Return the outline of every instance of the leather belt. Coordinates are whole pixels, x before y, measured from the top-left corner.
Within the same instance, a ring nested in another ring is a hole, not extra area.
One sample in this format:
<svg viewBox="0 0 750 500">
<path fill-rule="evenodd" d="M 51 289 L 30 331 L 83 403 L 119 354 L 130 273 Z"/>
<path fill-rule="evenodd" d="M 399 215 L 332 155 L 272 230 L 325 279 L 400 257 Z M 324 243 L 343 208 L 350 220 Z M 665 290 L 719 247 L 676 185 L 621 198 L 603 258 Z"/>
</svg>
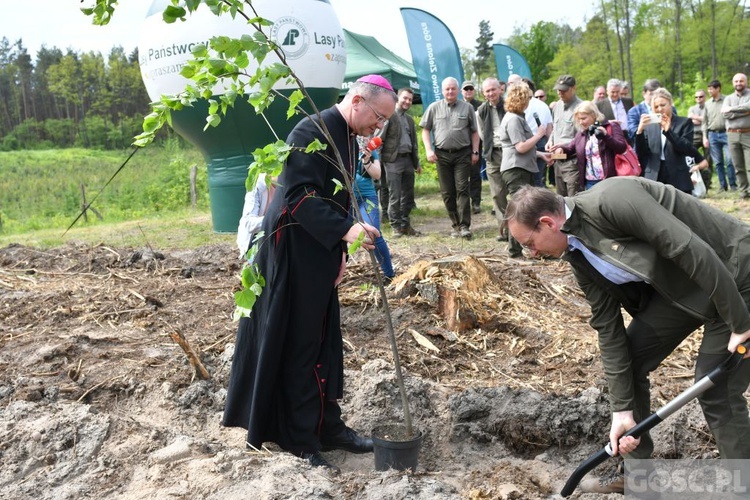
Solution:
<svg viewBox="0 0 750 500">
<path fill-rule="evenodd" d="M 412 153 L 398 153 L 397 156 L 400 157 L 408 157 L 412 156 Z"/>
<path fill-rule="evenodd" d="M 472 147 L 470 146 L 467 146 L 458 148 L 453 149 L 439 148 L 436 147 L 436 150 L 441 152 L 450 153 L 455 153 L 470 149 Z"/>
<path fill-rule="evenodd" d="M 719 133 L 723 133 L 727 130 L 725 129 L 719 129 L 713 130 L 709 129 L 708 131 L 710 132 Z"/>
<path fill-rule="evenodd" d="M 727 131 L 733 133 L 750 133 L 750 128 L 728 128 Z"/>
</svg>

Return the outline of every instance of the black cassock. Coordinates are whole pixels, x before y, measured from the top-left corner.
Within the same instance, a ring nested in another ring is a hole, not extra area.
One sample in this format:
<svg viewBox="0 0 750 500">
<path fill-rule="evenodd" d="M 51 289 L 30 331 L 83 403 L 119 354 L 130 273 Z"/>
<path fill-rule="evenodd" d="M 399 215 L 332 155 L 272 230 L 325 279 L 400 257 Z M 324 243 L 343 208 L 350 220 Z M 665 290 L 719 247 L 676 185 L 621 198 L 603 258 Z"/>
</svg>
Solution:
<svg viewBox="0 0 750 500">
<path fill-rule="evenodd" d="M 339 304 L 335 282 L 347 245 L 342 239 L 353 223 L 349 215 L 349 193 L 344 189 L 336 192 L 335 178 L 345 185 L 330 144 L 324 152 L 311 154 L 292 152 L 279 179 L 279 185 L 263 221 L 264 239 L 256 261 L 267 283 L 252 310 L 251 316 L 240 320 L 222 425 L 248 429 L 248 443 L 258 449 L 264 442 L 275 442 L 282 448 L 295 454 L 316 452 L 319 448 L 320 436 L 336 435 L 344 429 L 337 400 L 343 396 L 343 359 Z M 320 113 L 334 141 L 334 145 L 350 172 L 357 154 L 357 145 L 344 118 L 335 106 Z M 310 119 L 303 119 L 288 136 L 287 143 L 304 148 L 316 138 L 328 145 Z"/>
</svg>

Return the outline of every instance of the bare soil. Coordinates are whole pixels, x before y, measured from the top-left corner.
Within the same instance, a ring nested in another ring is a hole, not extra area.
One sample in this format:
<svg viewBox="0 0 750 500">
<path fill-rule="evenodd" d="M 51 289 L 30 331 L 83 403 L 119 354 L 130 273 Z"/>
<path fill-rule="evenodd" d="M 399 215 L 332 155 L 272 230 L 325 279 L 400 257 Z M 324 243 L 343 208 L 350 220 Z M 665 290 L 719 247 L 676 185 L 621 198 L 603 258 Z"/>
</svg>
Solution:
<svg viewBox="0 0 750 500">
<path fill-rule="evenodd" d="M 417 471 L 375 471 L 373 456 L 331 452 L 324 455 L 343 470 L 340 475 L 329 475 L 270 445 L 257 453 L 245 451 L 245 430 L 220 427 L 236 326 L 231 319 L 240 266 L 234 246 L 224 244 L 189 250 L 93 246 L 73 243 L 46 250 L 13 245 L 0 249 L 0 498 L 68 499 L 89 498 L 128 499 L 305 499 L 316 498 L 367 499 L 533 499 L 554 497 L 578 463 L 605 444 L 609 421 L 606 391 L 594 332 L 586 323 L 590 310 L 562 260 L 508 260 L 505 245 L 495 241 L 496 227 L 488 212 L 475 217 L 473 242 L 449 239 L 446 220 L 425 220 L 416 226 L 428 236 L 390 240 L 399 278 L 386 289 L 415 427 L 424 434 Z M 376 277 L 365 254 L 354 256 L 340 290 L 346 366 L 344 416 L 349 426 L 367 433 L 381 424 L 403 423 L 403 412 Z M 695 402 L 656 428 L 656 457 L 714 457 L 714 445 Z M 691 384 L 697 333 L 675 352 L 652 376 L 654 409 Z M 452 288 L 465 317 L 464 328 L 450 328 L 434 292 Z M 481 287 L 458 267 L 439 264 L 449 258 L 462 263 L 471 255 L 491 277 Z M 179 332 L 186 338 L 211 376 L 202 381 L 172 337 Z M 416 279 L 414 270 L 420 266 L 427 274 Z M 600 495 L 575 493 L 578 498 L 596 498 Z"/>
</svg>

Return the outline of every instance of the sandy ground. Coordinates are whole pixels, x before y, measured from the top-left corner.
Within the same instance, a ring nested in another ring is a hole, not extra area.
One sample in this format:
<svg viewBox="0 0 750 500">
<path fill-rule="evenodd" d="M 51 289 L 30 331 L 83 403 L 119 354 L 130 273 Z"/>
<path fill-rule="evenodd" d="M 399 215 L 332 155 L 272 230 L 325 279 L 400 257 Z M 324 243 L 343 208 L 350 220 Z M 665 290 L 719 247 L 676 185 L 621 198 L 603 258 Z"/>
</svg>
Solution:
<svg viewBox="0 0 750 500">
<path fill-rule="evenodd" d="M 524 499 L 553 498 L 578 463 L 603 446 L 608 426 L 608 409 L 595 335 L 587 325 L 588 309 L 563 261 L 507 260 L 504 245 L 494 242 L 495 225 L 487 213 L 476 217 L 474 242 L 466 243 L 448 238 L 444 222 L 424 223 L 417 228 L 444 236 L 391 240 L 397 271 L 404 277 L 419 263 L 471 256 L 484 265 L 491 277 L 486 288 L 473 289 L 466 275 L 442 270 L 398 288 L 398 280 L 387 289 L 414 426 L 424 434 L 417 471 L 375 471 L 373 456 L 331 452 L 324 455 L 343 470 L 340 475 L 329 475 L 270 445 L 258 452 L 245 451 L 244 430 L 222 428 L 219 424 L 225 397 L 236 326 L 231 319 L 239 266 L 235 249 L 224 244 L 187 251 L 69 244 L 49 251 L 13 245 L 0 249 L 0 499 L 67 499 L 90 498 L 127 499 L 313 499 Z M 354 257 L 340 290 L 346 366 L 344 416 L 350 426 L 366 433 L 380 425 L 404 422 L 382 308 L 366 255 Z M 714 457 L 714 448 L 697 404 L 690 405 L 656 429 L 657 457 Z M 687 342 L 654 374 L 654 408 L 664 403 L 691 383 L 695 343 Z M 471 327 L 459 332 L 449 327 L 434 296 L 435 286 L 454 286 L 470 313 Z M 180 333 L 186 338 L 209 373 L 210 379 L 201 381 L 172 336 Z M 578 498 L 600 497 L 575 493 Z"/>
</svg>

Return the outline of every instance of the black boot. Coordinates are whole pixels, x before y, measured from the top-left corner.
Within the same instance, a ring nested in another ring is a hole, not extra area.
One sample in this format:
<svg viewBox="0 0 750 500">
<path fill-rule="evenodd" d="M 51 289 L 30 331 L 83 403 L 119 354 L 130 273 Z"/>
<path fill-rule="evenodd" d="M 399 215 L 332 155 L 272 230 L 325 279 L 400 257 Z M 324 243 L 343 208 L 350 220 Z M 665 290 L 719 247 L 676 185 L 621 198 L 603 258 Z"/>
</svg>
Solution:
<svg viewBox="0 0 750 500">
<path fill-rule="evenodd" d="M 339 449 L 351 452 L 357 454 L 368 453 L 373 451 L 373 443 L 372 439 L 363 437 L 359 435 L 352 429 L 345 427 L 341 433 L 335 436 L 321 437 L 322 451 L 329 451 L 335 449 Z"/>
<path fill-rule="evenodd" d="M 340 469 L 329 462 L 319 453 L 321 452 L 316 452 L 314 453 L 302 453 L 300 458 L 307 460 L 309 464 L 313 467 L 322 467 L 330 470 L 330 472 L 338 474 L 340 471 Z"/>
</svg>

